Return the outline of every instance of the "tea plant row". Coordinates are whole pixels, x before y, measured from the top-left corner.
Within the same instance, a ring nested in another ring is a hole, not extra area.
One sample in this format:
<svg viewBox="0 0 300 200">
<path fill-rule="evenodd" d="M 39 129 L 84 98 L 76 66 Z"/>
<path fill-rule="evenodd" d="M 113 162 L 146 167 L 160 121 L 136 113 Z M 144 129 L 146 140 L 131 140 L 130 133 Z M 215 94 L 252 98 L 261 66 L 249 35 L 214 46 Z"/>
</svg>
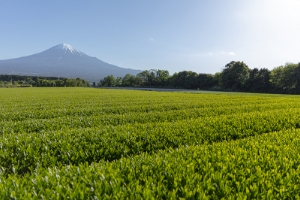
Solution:
<svg viewBox="0 0 300 200">
<path fill-rule="evenodd" d="M 244 198 L 276 199 L 298 198 L 299 189 L 298 185 L 299 167 L 297 156 L 299 152 L 300 105 L 298 96 L 219 93 L 192 93 L 115 90 L 104 90 L 84 88 L 28 88 L 24 89 L 0 89 L 0 196 L 4 198 L 31 199 L 103 199 L 107 198 L 152 199 L 193 198 L 197 199 Z"/>
<path fill-rule="evenodd" d="M 135 155 L 144 152 L 156 152 L 157 150 L 169 148 L 177 148 L 183 145 L 193 145 L 225 141 L 226 140 L 234 140 L 265 133 L 300 127 L 300 109 L 283 113 L 282 110 L 265 111 L 264 113 L 258 112 L 247 113 L 183 120 L 179 120 L 172 122 L 152 122 L 136 123 L 113 126 L 114 125 L 96 125 L 97 121 L 83 120 L 79 122 L 74 120 L 69 121 L 63 120 L 53 123 L 36 124 L 29 126 L 19 126 L 18 133 L 5 133 L 1 134 L 0 151 L 0 164 L 8 174 L 14 171 L 20 174 L 31 172 L 38 166 L 46 167 L 61 166 L 67 164 L 72 164 L 76 165 L 83 162 L 97 162 L 101 160 L 113 161 L 122 157 Z M 36 132 L 28 132 L 29 128 Z"/>
<path fill-rule="evenodd" d="M 13 173 L 6 177 L 0 177 L 0 195 L 5 199 L 13 198 L 20 199 L 26 198 L 31 199 L 120 199 L 176 199 L 180 198 L 195 199 L 282 199 L 299 199 L 300 187 L 300 161 L 297 157 L 300 153 L 300 130 L 292 130 L 275 132 L 258 136 L 249 137 L 241 140 L 203 145 L 182 146 L 178 148 L 159 151 L 154 154 L 143 153 L 134 157 L 124 158 L 114 162 L 84 163 L 77 165 L 69 165 L 47 168 L 37 167 L 32 174 L 25 174 L 23 178 Z"/>
</svg>

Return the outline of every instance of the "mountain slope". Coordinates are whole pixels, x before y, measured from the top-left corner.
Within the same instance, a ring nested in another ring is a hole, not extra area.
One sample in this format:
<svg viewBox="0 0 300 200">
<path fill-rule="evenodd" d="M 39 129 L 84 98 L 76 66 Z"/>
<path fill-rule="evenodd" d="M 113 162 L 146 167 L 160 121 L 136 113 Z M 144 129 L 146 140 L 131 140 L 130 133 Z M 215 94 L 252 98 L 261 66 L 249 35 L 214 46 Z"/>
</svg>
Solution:
<svg viewBox="0 0 300 200">
<path fill-rule="evenodd" d="M 28 56 L 12 59 L 0 60 L 0 74 L 32 75 L 45 76 L 52 76 L 65 77 L 76 78 L 78 77 L 87 80 L 91 82 L 95 81 L 98 82 L 102 78 L 108 75 L 120 76 L 122 77 L 126 74 L 131 74 L 135 75 L 142 71 L 138 70 L 128 69 L 109 64 L 100 60 L 95 57 L 89 56 L 67 44 L 62 43 L 40 53 L 35 54 Z"/>
</svg>

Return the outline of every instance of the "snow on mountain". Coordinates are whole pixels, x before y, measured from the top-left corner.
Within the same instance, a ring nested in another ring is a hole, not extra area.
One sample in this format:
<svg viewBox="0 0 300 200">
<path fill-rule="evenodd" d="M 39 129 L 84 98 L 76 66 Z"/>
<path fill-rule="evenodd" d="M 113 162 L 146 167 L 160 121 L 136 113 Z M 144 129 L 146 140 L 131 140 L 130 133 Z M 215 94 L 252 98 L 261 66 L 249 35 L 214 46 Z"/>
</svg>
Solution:
<svg viewBox="0 0 300 200">
<path fill-rule="evenodd" d="M 140 70 L 128 69 L 119 67 L 102 61 L 95 57 L 89 56 L 78 50 L 77 50 L 68 44 L 62 43 L 40 53 L 35 54 L 28 56 L 17 58 L 5 60 L 0 60 L 0 74 L 30 75 L 35 74 L 39 76 L 48 76 L 77 78 L 78 77 L 87 80 L 91 82 L 97 82 L 104 77 L 109 75 L 113 75 L 116 77 L 122 77 L 127 74 L 131 74 L 135 75 L 140 72 Z"/>
<path fill-rule="evenodd" d="M 69 52 L 73 54 L 73 53 L 75 54 L 84 55 L 84 53 L 81 53 L 83 52 L 77 50 L 70 45 L 68 44 L 62 43 L 60 44 L 55 46 L 52 48 L 57 49 L 64 50 L 65 52 Z"/>
</svg>

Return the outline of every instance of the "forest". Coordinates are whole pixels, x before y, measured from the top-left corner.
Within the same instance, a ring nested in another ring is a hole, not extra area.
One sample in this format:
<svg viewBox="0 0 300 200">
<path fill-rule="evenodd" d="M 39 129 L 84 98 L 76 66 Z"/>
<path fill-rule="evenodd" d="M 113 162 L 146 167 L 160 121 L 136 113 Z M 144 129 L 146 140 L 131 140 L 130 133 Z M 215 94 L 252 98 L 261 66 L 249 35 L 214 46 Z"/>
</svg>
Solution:
<svg viewBox="0 0 300 200">
<path fill-rule="evenodd" d="M 114 77 L 113 75 L 107 76 L 100 80 L 97 86 L 108 87 L 157 87 L 168 88 L 191 89 L 205 90 L 228 91 L 250 92 L 267 93 L 275 93 L 298 94 L 300 93 L 300 64 L 286 63 L 285 65 L 279 66 L 271 70 L 265 68 L 259 69 L 257 68 L 251 69 L 243 62 L 237 61 L 233 61 L 227 64 L 226 64 L 223 70 L 214 74 L 197 73 L 192 71 L 183 71 L 170 75 L 167 70 L 153 69 L 143 71 L 136 75 L 127 74 L 123 77 Z"/>
<path fill-rule="evenodd" d="M 11 75 L 0 75 L 0 87 L 52 87 L 89 87 L 90 85 L 88 81 L 83 80 L 79 78 L 74 79 L 70 78 L 52 77 L 47 77 L 31 76 Z"/>
</svg>

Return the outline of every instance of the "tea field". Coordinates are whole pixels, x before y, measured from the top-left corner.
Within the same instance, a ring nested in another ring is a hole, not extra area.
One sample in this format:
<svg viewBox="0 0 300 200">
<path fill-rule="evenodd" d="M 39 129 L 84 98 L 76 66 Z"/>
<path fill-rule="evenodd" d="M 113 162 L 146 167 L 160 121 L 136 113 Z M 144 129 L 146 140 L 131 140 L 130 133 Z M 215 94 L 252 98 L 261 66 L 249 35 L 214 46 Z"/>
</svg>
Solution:
<svg viewBox="0 0 300 200">
<path fill-rule="evenodd" d="M 213 93 L 169 92 L 83 88 L 2 88 L 0 94 L 0 199 L 181 199 L 300 199 L 300 137 L 300 96 L 211 92 Z"/>
</svg>

